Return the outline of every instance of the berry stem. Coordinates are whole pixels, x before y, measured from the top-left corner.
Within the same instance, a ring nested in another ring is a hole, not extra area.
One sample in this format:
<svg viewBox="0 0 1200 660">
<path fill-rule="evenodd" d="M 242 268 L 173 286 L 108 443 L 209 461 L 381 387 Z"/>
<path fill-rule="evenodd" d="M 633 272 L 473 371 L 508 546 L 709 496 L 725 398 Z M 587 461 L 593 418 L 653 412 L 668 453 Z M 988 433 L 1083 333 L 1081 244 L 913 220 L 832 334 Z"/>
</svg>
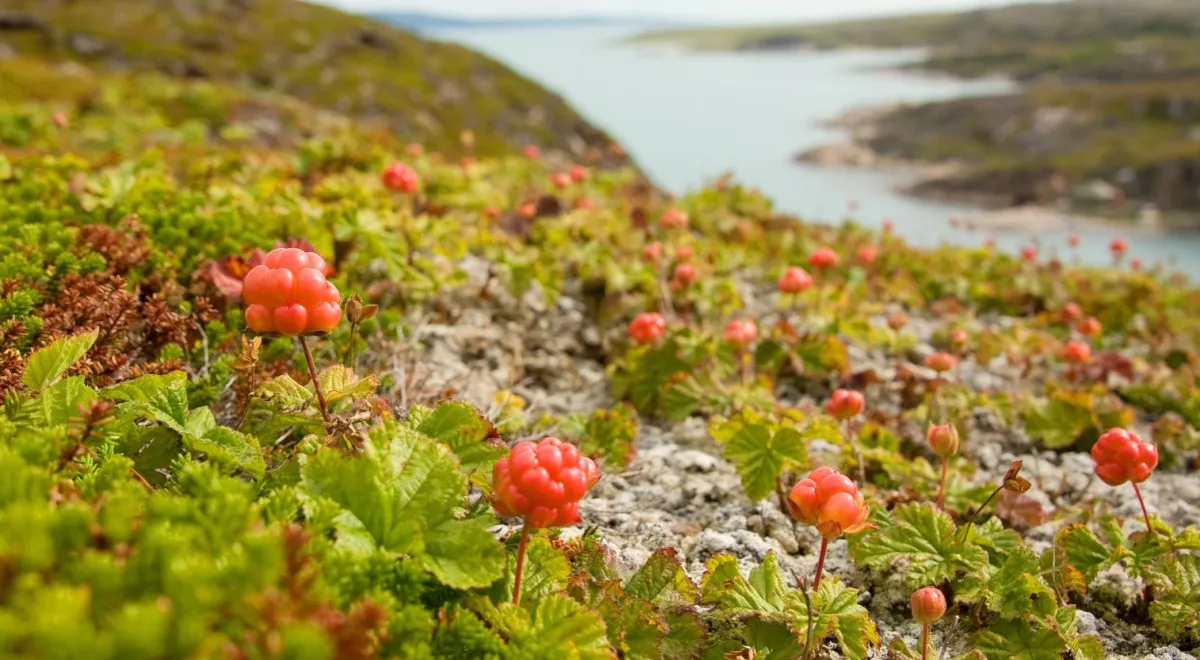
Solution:
<svg viewBox="0 0 1200 660">
<path fill-rule="evenodd" d="M 1146 505 L 1139 487 L 1137 483 L 1131 482 L 1132 485 L 1138 500 L 1146 523 L 1148 532 L 1152 536 L 1156 534 L 1152 526 Z"/>
<path fill-rule="evenodd" d="M 299 340 L 305 355 L 323 420 L 328 423 L 329 419 L 325 397 L 320 384 L 314 360 L 305 336 L 301 335 Z"/>
<path fill-rule="evenodd" d="M 826 555 L 829 539 L 823 537 L 820 548 L 818 562 L 816 568 L 816 573 L 813 585 L 814 592 L 819 586 L 822 576 L 824 563 Z"/>
<path fill-rule="evenodd" d="M 929 624 L 923 624 L 922 637 L 922 660 L 927 660 L 929 643 Z"/>
<path fill-rule="evenodd" d="M 520 591 L 522 581 L 525 558 L 530 526 L 526 523 L 523 525 L 518 547 L 517 564 L 516 563 L 513 592 L 513 601 L 514 605 L 519 605 Z"/>
<path fill-rule="evenodd" d="M 939 510 L 944 510 L 944 499 L 948 473 L 948 468 L 949 458 L 944 457 L 942 466 L 940 484 L 937 502 L 937 506 Z"/>
<path fill-rule="evenodd" d="M 844 437 L 854 453 L 859 475 L 859 481 L 862 486 L 866 485 L 865 461 L 859 448 L 852 435 L 851 420 L 849 418 L 844 421 Z"/>
</svg>

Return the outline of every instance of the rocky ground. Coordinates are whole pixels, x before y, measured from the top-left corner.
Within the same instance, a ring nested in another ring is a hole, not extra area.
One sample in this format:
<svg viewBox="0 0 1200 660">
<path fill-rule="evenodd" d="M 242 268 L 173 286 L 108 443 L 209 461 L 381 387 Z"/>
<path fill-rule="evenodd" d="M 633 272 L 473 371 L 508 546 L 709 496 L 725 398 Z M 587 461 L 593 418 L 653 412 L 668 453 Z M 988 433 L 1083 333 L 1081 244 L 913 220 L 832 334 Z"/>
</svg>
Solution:
<svg viewBox="0 0 1200 660">
<path fill-rule="evenodd" d="M 703 418 L 693 417 L 673 426 L 644 419 L 636 443 L 637 455 L 625 471 L 609 473 L 579 506 L 586 524 L 595 526 L 630 572 L 646 560 L 657 547 L 674 547 L 692 578 L 701 578 L 706 560 L 718 553 L 731 553 L 747 572 L 773 550 L 792 577 L 813 575 L 820 539 L 814 528 L 795 524 L 772 498 L 756 503 L 747 500 L 732 464 L 723 458 Z M 411 398 L 451 389 L 488 411 L 497 392 L 508 389 L 528 400 L 530 412 L 584 413 L 613 404 L 604 375 L 603 336 L 569 286 L 565 295 L 550 305 L 536 288 L 518 302 L 500 286 L 491 287 L 489 301 L 463 297 L 464 312 L 451 324 L 417 323 L 419 330 L 403 340 L 412 358 L 408 366 L 393 366 L 397 373 L 418 372 L 420 385 L 404 395 Z M 1127 520 L 1129 532 L 1140 526 L 1137 500 L 1123 489 L 1111 489 L 1092 475 L 1092 459 L 1085 453 L 1059 453 L 1036 449 L 1020 427 L 1008 427 L 988 409 L 980 408 L 964 454 L 978 463 L 975 483 L 995 483 L 1013 460 L 1024 460 L 1024 474 L 1034 485 L 1028 494 L 1049 511 L 1086 500 L 1101 501 Z M 884 576 L 858 569 L 850 558 L 844 538 L 830 544 L 825 570 L 862 589 L 884 645 L 897 635 L 916 645 L 921 630 L 908 613 L 910 591 L 898 570 Z M 1131 629 L 1114 612 L 1097 609 L 1079 611 L 1081 632 L 1099 632 L 1111 659 L 1195 660 L 1194 656 Z M 1142 486 L 1147 506 L 1176 528 L 1200 524 L 1200 481 L 1193 476 L 1161 470 Z M 1131 601 L 1141 586 L 1118 566 L 1105 574 L 1094 601 L 1115 604 Z M 966 362 L 960 375 L 975 388 L 1016 388 L 1018 377 L 998 364 L 984 370 Z M 906 329 L 918 337 L 915 355 L 934 351 L 930 341 L 938 322 L 914 317 Z M 1062 522 L 1052 519 L 1023 533 L 1036 552 L 1048 547 Z M 940 626 L 940 646 L 959 653 L 967 650 L 967 625 Z M 873 367 L 886 376 L 892 364 L 883 355 L 852 354 L 855 370 Z M 868 390 L 868 406 L 896 405 L 882 383 Z M 487 264 L 472 259 L 462 265 L 476 285 L 486 282 Z M 764 309 L 775 302 L 765 291 L 751 305 Z M 814 456 L 837 448 L 809 447 Z M 817 404 L 802 396 L 794 405 Z"/>
</svg>

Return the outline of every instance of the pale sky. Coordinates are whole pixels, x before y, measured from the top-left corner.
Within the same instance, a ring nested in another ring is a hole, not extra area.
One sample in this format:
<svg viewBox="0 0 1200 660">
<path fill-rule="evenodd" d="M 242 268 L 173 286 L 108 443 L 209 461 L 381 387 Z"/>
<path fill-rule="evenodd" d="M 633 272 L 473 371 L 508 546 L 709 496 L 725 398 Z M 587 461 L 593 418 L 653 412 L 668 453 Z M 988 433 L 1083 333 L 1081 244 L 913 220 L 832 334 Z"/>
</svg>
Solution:
<svg viewBox="0 0 1200 660">
<path fill-rule="evenodd" d="M 897 14 L 932 10 L 965 9 L 1011 4 L 1013 0 L 318 0 L 353 11 L 422 11 L 443 14 L 484 17 L 511 16 L 541 16 L 593 14 L 658 17 L 672 19 L 704 21 L 809 20 L 871 14 Z"/>
</svg>

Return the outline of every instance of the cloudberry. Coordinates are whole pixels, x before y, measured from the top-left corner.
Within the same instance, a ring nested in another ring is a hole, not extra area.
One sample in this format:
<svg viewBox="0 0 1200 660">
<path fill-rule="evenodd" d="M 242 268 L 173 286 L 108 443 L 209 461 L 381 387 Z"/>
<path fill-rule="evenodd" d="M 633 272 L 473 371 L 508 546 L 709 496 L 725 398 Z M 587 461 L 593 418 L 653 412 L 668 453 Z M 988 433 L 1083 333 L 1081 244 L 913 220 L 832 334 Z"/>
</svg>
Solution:
<svg viewBox="0 0 1200 660">
<path fill-rule="evenodd" d="M 244 279 L 243 298 L 248 305 L 245 311 L 246 323 L 252 331 L 260 333 L 277 333 L 287 336 L 295 336 L 333 331 L 341 319 L 341 297 L 336 287 L 325 279 L 326 263 L 316 252 L 306 252 L 297 248 L 278 248 L 268 253 L 263 263 L 250 270 Z"/>
<path fill-rule="evenodd" d="M 507 457 L 495 462 L 493 470 L 493 507 L 504 517 L 523 517 L 527 526 L 537 528 L 571 525 L 580 522 L 577 504 L 600 479 L 599 469 L 590 458 L 582 457 L 575 446 L 553 437 L 547 437 L 538 442 L 523 441 L 514 446 Z"/>
</svg>

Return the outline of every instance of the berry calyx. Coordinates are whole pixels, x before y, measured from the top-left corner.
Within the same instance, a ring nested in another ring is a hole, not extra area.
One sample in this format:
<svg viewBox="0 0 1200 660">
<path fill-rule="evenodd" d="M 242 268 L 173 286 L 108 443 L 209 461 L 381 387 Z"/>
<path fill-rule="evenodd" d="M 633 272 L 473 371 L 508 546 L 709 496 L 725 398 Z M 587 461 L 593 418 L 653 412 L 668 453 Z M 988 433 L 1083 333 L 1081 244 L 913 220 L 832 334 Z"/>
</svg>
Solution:
<svg viewBox="0 0 1200 660">
<path fill-rule="evenodd" d="M 731 320 L 725 328 L 723 334 L 723 339 L 739 346 L 745 346 L 754 342 L 757 337 L 757 326 L 754 320 L 750 319 Z"/>
<path fill-rule="evenodd" d="M 957 364 L 958 360 L 954 355 L 944 352 L 937 352 L 926 357 L 925 362 L 928 367 L 939 373 L 947 372 L 953 369 Z"/>
<path fill-rule="evenodd" d="M 826 404 L 826 412 L 839 420 L 846 420 L 855 417 L 864 410 L 865 402 L 863 394 L 857 391 L 845 389 L 837 389 Z"/>
<path fill-rule="evenodd" d="M 382 182 L 388 189 L 407 194 L 415 192 L 419 186 L 419 176 L 413 168 L 406 164 L 399 162 L 393 162 L 387 166 L 382 175 Z"/>
<path fill-rule="evenodd" d="M 506 517 L 522 516 L 527 526 L 537 528 L 571 525 L 580 522 L 578 503 L 599 480 L 601 476 L 599 469 L 591 459 L 580 455 L 576 446 L 548 436 L 539 442 L 523 441 L 514 446 L 507 457 L 495 462 L 493 470 L 493 494 L 492 503 L 497 512 Z"/>
<path fill-rule="evenodd" d="M 677 208 L 671 208 L 664 213 L 660 220 L 660 226 L 664 229 L 670 230 L 675 229 L 682 229 L 687 227 L 689 223 L 689 217 L 687 213 Z"/>
<path fill-rule="evenodd" d="M 248 327 L 256 333 L 277 333 L 287 336 L 296 336 L 329 332 L 335 328 L 341 319 L 341 297 L 336 287 L 325 279 L 326 263 L 319 255 L 296 248 L 278 248 L 268 253 L 263 263 L 250 270 L 243 281 L 243 297 L 247 305 L 245 316 Z"/>
<path fill-rule="evenodd" d="M 836 251 L 829 247 L 823 246 L 812 253 L 809 257 L 808 262 L 811 267 L 823 270 L 835 267 L 839 264 L 840 259 Z"/>
<path fill-rule="evenodd" d="M 789 267 L 779 278 L 777 284 L 780 291 L 786 294 L 797 294 L 807 290 L 812 286 L 813 282 L 812 277 L 803 268 L 797 267 Z"/>
<path fill-rule="evenodd" d="M 931 624 L 937 621 L 944 615 L 947 605 L 945 597 L 941 590 L 934 587 L 925 587 L 914 592 L 911 598 L 911 610 L 914 619 L 923 624 Z"/>
<path fill-rule="evenodd" d="M 934 453 L 943 458 L 948 458 L 958 453 L 960 438 L 956 426 L 952 424 L 936 425 L 931 424 L 928 430 L 927 439 Z"/>
<path fill-rule="evenodd" d="M 1095 462 L 1095 473 L 1109 486 L 1118 486 L 1128 481 L 1137 484 L 1149 478 L 1158 462 L 1158 452 L 1156 446 L 1152 443 L 1145 441 L 1135 433 L 1119 428 L 1113 428 L 1104 433 L 1092 447 L 1091 455 Z"/>
<path fill-rule="evenodd" d="M 666 321 L 662 315 L 657 313 L 641 313 L 632 320 L 628 327 L 628 333 L 635 342 L 642 344 L 654 342 L 661 336 L 666 329 L 667 325 Z"/>
<path fill-rule="evenodd" d="M 1091 356 L 1091 347 L 1087 343 L 1075 340 L 1070 340 L 1063 348 L 1060 352 L 1060 357 L 1065 361 L 1076 364 L 1081 364 L 1089 361 Z"/>
<path fill-rule="evenodd" d="M 848 477 L 829 467 L 823 467 L 816 470 L 793 486 L 786 501 L 790 514 L 799 521 L 816 527 L 825 539 L 835 539 L 846 533 L 862 531 L 871 525 L 867 521 L 870 510 L 856 484 Z"/>
</svg>

